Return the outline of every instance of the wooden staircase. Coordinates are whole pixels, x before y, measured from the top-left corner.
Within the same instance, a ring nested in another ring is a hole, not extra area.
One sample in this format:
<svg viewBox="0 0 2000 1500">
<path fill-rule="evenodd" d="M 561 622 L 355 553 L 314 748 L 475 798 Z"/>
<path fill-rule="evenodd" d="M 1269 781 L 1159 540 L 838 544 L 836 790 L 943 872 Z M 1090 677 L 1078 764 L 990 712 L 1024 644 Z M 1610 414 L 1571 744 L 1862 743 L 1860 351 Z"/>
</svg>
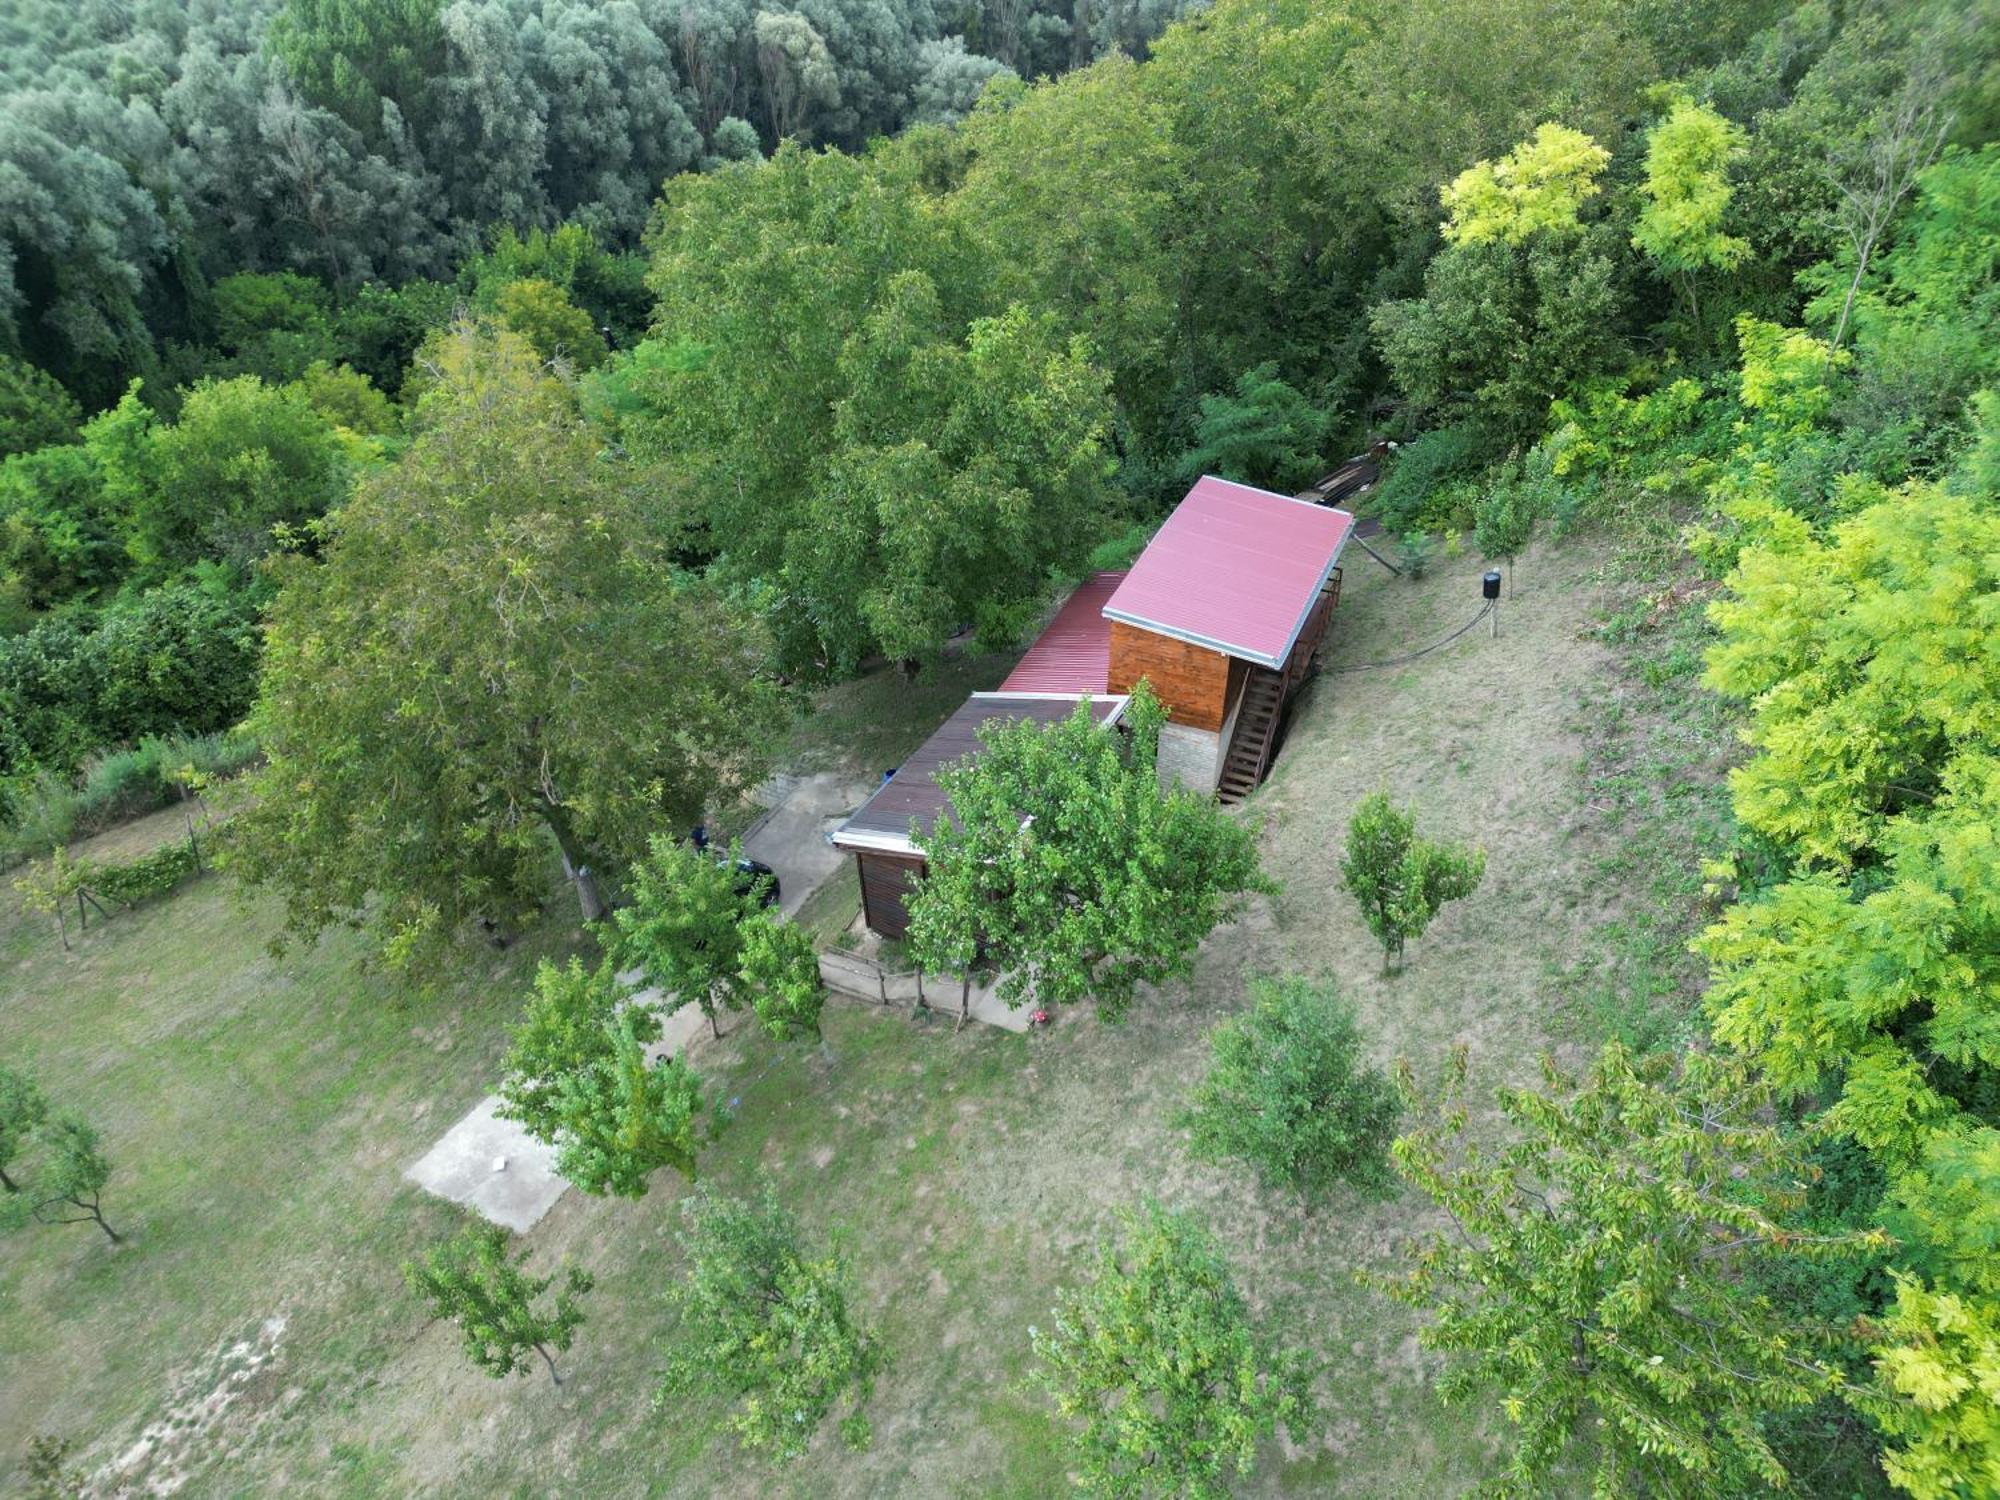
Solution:
<svg viewBox="0 0 2000 1500">
<path fill-rule="evenodd" d="M 1286 674 L 1260 667 L 1252 667 L 1244 686 L 1242 701 L 1217 788 L 1217 797 L 1224 805 L 1238 803 L 1259 785 L 1267 769 L 1277 737 L 1286 695 Z"/>
</svg>

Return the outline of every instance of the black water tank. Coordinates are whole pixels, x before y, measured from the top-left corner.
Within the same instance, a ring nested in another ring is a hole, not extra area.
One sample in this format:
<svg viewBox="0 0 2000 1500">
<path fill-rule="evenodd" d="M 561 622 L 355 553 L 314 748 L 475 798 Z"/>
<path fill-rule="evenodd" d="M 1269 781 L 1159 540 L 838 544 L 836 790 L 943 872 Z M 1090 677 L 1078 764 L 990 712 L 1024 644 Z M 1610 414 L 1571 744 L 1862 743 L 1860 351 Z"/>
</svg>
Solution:
<svg viewBox="0 0 2000 1500">
<path fill-rule="evenodd" d="M 1500 570 L 1487 570 L 1482 577 L 1482 594 L 1484 599 L 1491 601 L 1500 598 L 1502 576 Z"/>
</svg>

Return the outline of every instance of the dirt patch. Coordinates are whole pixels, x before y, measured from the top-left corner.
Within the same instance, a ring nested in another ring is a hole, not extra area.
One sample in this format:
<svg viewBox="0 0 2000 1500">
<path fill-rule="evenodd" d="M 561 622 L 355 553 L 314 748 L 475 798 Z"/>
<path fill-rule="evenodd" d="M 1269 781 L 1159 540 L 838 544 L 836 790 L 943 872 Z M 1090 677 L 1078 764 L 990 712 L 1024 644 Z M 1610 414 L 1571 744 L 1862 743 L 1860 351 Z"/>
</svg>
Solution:
<svg viewBox="0 0 2000 1500">
<path fill-rule="evenodd" d="M 288 1317 L 279 1313 L 219 1346 L 208 1358 L 176 1379 L 164 1414 L 148 1424 L 131 1444 L 89 1478 L 86 1493 L 93 1496 L 171 1496 L 188 1482 L 191 1470 L 210 1463 L 248 1440 L 261 1422 L 298 1393 L 284 1390 L 282 1359 Z"/>
</svg>

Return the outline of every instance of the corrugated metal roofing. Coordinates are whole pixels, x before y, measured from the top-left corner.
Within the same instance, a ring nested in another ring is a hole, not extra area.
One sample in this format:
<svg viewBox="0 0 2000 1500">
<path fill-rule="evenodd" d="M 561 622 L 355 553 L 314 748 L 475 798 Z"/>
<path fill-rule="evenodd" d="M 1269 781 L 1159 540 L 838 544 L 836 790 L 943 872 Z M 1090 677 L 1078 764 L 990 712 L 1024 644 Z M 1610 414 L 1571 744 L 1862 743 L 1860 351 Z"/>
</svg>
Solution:
<svg viewBox="0 0 2000 1500">
<path fill-rule="evenodd" d="M 1000 692 L 1105 693 L 1109 681 L 1110 623 L 1102 611 L 1127 574 L 1121 570 L 1095 573 L 1073 592 L 1000 686 Z"/>
<path fill-rule="evenodd" d="M 1206 475 L 1200 479 L 1156 534 L 1105 607 L 1107 617 L 1276 668 L 1283 665 L 1353 526 L 1351 514 Z"/>
<path fill-rule="evenodd" d="M 1082 695 L 1040 695 L 1000 692 L 974 694 L 831 836 L 834 846 L 851 850 L 912 849 L 908 836 L 913 823 L 926 832 L 939 816 L 949 813 L 948 799 L 934 777 L 942 767 L 979 754 L 982 728 L 993 720 L 1035 719 L 1045 724 L 1070 717 Z M 1101 725 L 1123 710 L 1124 697 L 1095 696 L 1091 704 L 1092 717 Z"/>
</svg>

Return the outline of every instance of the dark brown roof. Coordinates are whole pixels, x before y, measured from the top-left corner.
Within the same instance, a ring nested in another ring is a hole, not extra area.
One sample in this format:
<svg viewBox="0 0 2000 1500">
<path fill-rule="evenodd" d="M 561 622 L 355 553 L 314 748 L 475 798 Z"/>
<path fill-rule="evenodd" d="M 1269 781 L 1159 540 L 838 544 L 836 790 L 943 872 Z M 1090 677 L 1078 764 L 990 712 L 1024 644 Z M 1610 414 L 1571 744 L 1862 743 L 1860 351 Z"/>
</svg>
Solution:
<svg viewBox="0 0 2000 1500">
<path fill-rule="evenodd" d="M 1002 693 L 974 693 L 832 836 L 835 846 L 850 849 L 909 849 L 912 823 L 927 833 L 939 815 L 948 812 L 948 799 L 934 777 L 941 768 L 979 753 L 981 728 L 992 720 L 1032 719 L 1046 724 L 1070 717 L 1082 699 L 1076 695 Z M 1094 720 L 1101 725 L 1124 709 L 1123 697 L 1096 696 L 1089 699 Z"/>
</svg>

